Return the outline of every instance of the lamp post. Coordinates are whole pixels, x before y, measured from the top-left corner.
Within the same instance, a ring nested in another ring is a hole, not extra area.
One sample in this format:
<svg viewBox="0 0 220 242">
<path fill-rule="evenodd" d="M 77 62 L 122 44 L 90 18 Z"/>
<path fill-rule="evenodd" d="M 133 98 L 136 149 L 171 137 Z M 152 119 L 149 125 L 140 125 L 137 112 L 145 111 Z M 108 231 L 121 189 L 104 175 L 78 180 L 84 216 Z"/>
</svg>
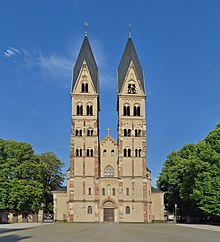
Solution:
<svg viewBox="0 0 220 242">
<path fill-rule="evenodd" d="M 175 206 L 174 213 L 174 221 L 176 225 L 177 222 L 177 204 L 175 202 L 174 208 Z"/>
</svg>

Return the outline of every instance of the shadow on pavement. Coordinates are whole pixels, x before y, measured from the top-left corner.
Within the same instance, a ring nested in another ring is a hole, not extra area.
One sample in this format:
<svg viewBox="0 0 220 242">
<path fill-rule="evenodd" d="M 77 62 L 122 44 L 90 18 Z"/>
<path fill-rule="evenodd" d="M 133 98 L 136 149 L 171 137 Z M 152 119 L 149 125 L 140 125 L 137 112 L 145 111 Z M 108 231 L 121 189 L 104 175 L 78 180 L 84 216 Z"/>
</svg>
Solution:
<svg viewBox="0 0 220 242">
<path fill-rule="evenodd" d="M 9 235 L 1 236 L 0 234 L 0 241 L 3 242 L 8 242 L 17 241 L 21 241 L 25 239 L 31 239 L 31 236 L 25 236 L 13 235 Z"/>
<path fill-rule="evenodd" d="M 29 229 L 30 228 L 1 228 L 0 231 L 0 242 L 18 241 L 20 241 L 24 239 L 31 239 L 31 236 L 24 236 L 16 235 L 16 232 Z M 6 234 L 6 233 L 10 233 L 11 234 Z"/>
</svg>

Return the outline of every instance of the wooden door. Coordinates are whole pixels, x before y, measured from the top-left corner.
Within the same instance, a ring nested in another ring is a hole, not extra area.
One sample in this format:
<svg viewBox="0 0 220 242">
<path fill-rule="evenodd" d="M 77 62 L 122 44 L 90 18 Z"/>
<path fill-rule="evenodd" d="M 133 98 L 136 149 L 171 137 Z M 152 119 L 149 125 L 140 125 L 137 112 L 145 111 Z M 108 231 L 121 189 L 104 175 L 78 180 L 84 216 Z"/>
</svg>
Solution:
<svg viewBox="0 0 220 242">
<path fill-rule="evenodd" d="M 104 208 L 104 222 L 111 223 L 115 222 L 114 221 L 114 208 Z"/>
</svg>

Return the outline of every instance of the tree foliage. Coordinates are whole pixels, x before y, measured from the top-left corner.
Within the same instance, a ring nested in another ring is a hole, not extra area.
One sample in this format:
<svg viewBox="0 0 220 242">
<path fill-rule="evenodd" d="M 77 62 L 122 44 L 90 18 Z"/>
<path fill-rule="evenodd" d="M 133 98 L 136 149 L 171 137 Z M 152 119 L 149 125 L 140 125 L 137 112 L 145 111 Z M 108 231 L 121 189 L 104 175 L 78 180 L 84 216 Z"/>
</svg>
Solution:
<svg viewBox="0 0 220 242">
<path fill-rule="evenodd" d="M 220 216 L 220 162 L 220 125 L 217 125 L 215 129 L 211 131 L 205 139 L 196 144 L 184 145 L 179 151 L 169 154 L 164 164 L 156 185 L 162 190 L 166 192 L 165 197 L 168 203 L 170 211 L 172 211 L 176 202 L 180 210 L 180 214 L 183 216 L 202 216 L 206 215 L 213 216 Z"/>
<path fill-rule="evenodd" d="M 8 210 L 31 211 L 37 211 L 43 202 L 45 204 L 47 209 L 52 210 L 52 195 L 51 191 L 61 186 L 64 179 L 64 176 L 61 171 L 64 164 L 51 152 L 47 152 L 43 154 L 35 154 L 30 144 L 8 140 L 4 140 L 0 139 L 0 209 Z"/>
</svg>

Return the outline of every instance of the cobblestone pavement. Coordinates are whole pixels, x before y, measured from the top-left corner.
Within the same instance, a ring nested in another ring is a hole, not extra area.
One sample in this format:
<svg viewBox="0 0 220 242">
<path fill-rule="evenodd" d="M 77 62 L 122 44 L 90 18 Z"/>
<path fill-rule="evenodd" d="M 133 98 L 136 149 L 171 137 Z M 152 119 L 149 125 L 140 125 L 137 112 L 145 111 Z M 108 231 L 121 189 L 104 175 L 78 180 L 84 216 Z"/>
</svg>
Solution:
<svg viewBox="0 0 220 242">
<path fill-rule="evenodd" d="M 181 241 L 188 242 L 220 242 L 220 231 L 219 227 L 211 226 L 201 229 L 193 228 L 198 225 L 181 226 L 170 224 L 66 224 L 58 223 L 56 224 L 20 224 L 0 225 L 0 241 L 6 242 L 11 241 L 25 241 L 38 242 L 42 241 L 55 242 L 63 242 L 67 241 L 86 242 L 140 242 L 144 241 L 149 242 L 183 242 Z M 214 228 L 218 228 L 218 231 L 214 231 Z"/>
</svg>

